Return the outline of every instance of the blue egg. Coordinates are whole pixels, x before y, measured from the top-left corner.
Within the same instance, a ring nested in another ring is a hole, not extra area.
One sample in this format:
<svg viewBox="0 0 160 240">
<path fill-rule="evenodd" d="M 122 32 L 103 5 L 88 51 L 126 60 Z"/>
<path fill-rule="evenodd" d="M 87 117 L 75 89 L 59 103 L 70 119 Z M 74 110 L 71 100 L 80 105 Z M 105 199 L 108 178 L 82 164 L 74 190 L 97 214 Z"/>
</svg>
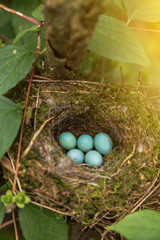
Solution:
<svg viewBox="0 0 160 240">
<path fill-rule="evenodd" d="M 72 133 L 68 132 L 64 132 L 60 135 L 59 140 L 59 142 L 62 147 L 67 150 L 69 150 L 75 148 L 76 144 L 76 138 Z"/>
<path fill-rule="evenodd" d="M 103 160 L 102 155 L 98 152 L 94 150 L 90 150 L 92 151 L 87 152 L 85 156 L 85 163 L 88 164 L 99 167 L 99 166 L 103 164 Z"/>
<path fill-rule="evenodd" d="M 104 155 L 108 153 L 112 150 L 112 141 L 109 135 L 105 133 L 100 133 L 96 135 L 94 139 L 94 145 L 97 151 Z"/>
<path fill-rule="evenodd" d="M 84 161 L 84 156 L 83 152 L 78 149 L 70 149 L 72 150 L 68 151 L 67 155 L 76 163 L 83 163 Z"/>
<path fill-rule="evenodd" d="M 86 134 L 84 134 L 80 136 L 77 141 L 77 146 L 81 151 L 86 152 L 92 149 L 93 147 L 93 139 L 90 135 Z"/>
</svg>

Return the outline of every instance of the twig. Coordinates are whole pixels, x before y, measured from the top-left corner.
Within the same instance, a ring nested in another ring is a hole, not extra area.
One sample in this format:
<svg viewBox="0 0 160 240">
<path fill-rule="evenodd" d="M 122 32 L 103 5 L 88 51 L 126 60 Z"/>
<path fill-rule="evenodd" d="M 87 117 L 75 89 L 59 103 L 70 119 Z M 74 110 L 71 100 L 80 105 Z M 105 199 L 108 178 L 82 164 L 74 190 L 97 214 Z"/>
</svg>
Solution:
<svg viewBox="0 0 160 240">
<path fill-rule="evenodd" d="M 15 175 L 15 167 L 13 159 L 9 151 L 7 152 L 9 157 L 9 158 L 11 162 L 14 173 Z M 18 176 L 17 178 L 17 183 L 20 191 L 22 191 L 22 189 Z"/>
<path fill-rule="evenodd" d="M 142 199 L 140 203 L 131 210 L 131 212 L 134 212 L 145 200 L 146 202 L 146 198 L 147 199 L 160 187 L 160 182 L 152 191 L 148 193 L 146 197 Z"/>
<path fill-rule="evenodd" d="M 37 114 L 39 106 L 39 90 L 38 88 L 36 102 L 35 109 L 34 122 L 34 132 L 36 129 L 36 124 L 37 118 Z"/>
<path fill-rule="evenodd" d="M 17 227 L 15 215 L 14 211 L 12 211 L 12 215 L 14 226 L 15 233 L 16 239 L 17 240 L 19 240 L 18 232 Z"/>
<path fill-rule="evenodd" d="M 142 199 L 140 199 L 134 204 L 134 208 L 132 208 L 131 212 L 133 212 L 148 198 L 157 188 L 158 190 L 158 188 L 160 185 L 159 183 L 151 192 L 151 190 L 156 183 L 160 174 L 160 170 L 159 170 L 156 178 L 152 184 L 146 192 L 141 198 Z"/>
<path fill-rule="evenodd" d="M 38 78 L 44 80 L 48 80 L 48 82 L 52 82 L 63 83 L 71 83 L 69 84 L 76 83 L 85 83 L 90 84 L 93 85 L 91 84 L 96 85 L 101 85 L 101 83 L 97 82 L 88 81 L 78 80 L 62 80 L 54 79 L 56 80 L 49 78 L 37 75 L 34 75 L 35 78 Z M 34 81 L 36 81 L 35 79 Z"/>
<path fill-rule="evenodd" d="M 123 86 L 124 82 L 123 70 L 122 66 L 120 66 L 120 70 L 121 78 L 121 83 Z"/>
<path fill-rule="evenodd" d="M 44 22 L 41 22 L 35 19 L 25 15 L 20 12 L 14 10 L 5 6 L 6 5 L 0 4 L 0 9 L 2 9 L 8 12 L 18 16 L 34 24 L 39 26 L 40 28 L 43 24 L 44 26 Z"/>
<path fill-rule="evenodd" d="M 139 73 L 138 82 L 137 87 L 137 91 L 140 86 L 142 91 L 142 92 L 145 97 L 146 95 L 146 91 L 145 93 L 144 87 L 142 83 L 142 76 L 143 70 L 140 70 Z"/>
<path fill-rule="evenodd" d="M 0 34 L 0 38 L 6 42 L 10 44 L 12 44 L 12 41 L 4 35 L 2 34 Z"/>
<path fill-rule="evenodd" d="M 32 201 L 31 200 L 32 203 L 40 207 L 45 208 L 52 211 L 53 212 L 54 212 L 64 215 L 71 216 L 73 215 L 69 213 L 65 213 L 50 207 L 36 202 Z"/>
<path fill-rule="evenodd" d="M 151 32 L 155 32 L 160 33 L 160 30 L 153 29 L 149 29 L 139 28 L 131 27 L 132 30 L 145 31 Z"/>
<path fill-rule="evenodd" d="M 132 157 L 135 151 L 136 145 L 133 145 L 133 149 L 130 155 L 128 157 L 127 155 L 127 159 L 126 157 L 123 162 L 121 164 L 116 173 L 112 174 L 111 177 L 113 177 L 117 175 L 118 175 L 121 170 L 121 169 L 126 162 Z"/>
<path fill-rule="evenodd" d="M 25 107 L 24 111 L 23 116 L 21 127 L 19 143 L 18 150 L 18 152 L 16 166 L 16 170 L 14 180 L 12 191 L 13 192 L 15 191 L 17 179 L 18 175 L 20 159 L 21 149 L 23 133 L 25 120 L 26 115 L 28 106 L 29 95 L 30 93 L 31 85 L 35 70 L 37 63 L 38 58 L 40 50 L 40 32 L 39 30 L 38 35 L 37 48 L 35 60 L 34 62 L 32 71 L 29 84 L 27 94 L 25 103 Z"/>
<path fill-rule="evenodd" d="M 48 122 L 54 119 L 54 115 L 53 117 L 51 117 L 45 121 L 34 135 L 31 140 L 28 146 L 25 150 L 22 155 L 22 158 L 26 157 L 34 143 L 34 142 L 40 133 Z"/>
<path fill-rule="evenodd" d="M 13 219 L 11 220 L 6 222 L 0 226 L 0 230 L 12 224 L 13 224 Z M 17 217 L 16 222 L 18 219 Z"/>
<path fill-rule="evenodd" d="M 160 174 L 160 170 L 159 170 L 156 178 L 152 184 L 146 192 L 141 198 L 141 199 L 140 199 L 133 205 L 135 206 L 140 202 L 141 202 L 142 198 L 143 200 L 146 195 L 147 197 L 147 195 L 156 183 Z"/>
</svg>

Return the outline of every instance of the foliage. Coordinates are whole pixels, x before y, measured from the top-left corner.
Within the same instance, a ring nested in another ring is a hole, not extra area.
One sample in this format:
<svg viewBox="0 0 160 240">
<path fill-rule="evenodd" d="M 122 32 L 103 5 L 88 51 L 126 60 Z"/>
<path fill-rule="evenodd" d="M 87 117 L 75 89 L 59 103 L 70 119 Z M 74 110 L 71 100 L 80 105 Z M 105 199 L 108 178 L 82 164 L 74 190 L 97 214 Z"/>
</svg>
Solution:
<svg viewBox="0 0 160 240">
<path fill-rule="evenodd" d="M 160 238 L 160 213 L 155 211 L 149 210 L 144 210 L 131 214 L 130 214 L 127 216 L 122 220 L 116 224 L 107 228 L 110 230 L 112 230 L 117 232 L 121 234 L 126 238 L 129 240 L 159 240 Z"/>
<path fill-rule="evenodd" d="M 122 21 L 118 20 L 115 18 L 104 15 L 101 15 L 95 29 L 95 32 L 89 45 L 88 49 L 104 57 L 119 61 L 123 61 L 133 63 L 139 64 L 145 66 L 149 66 L 150 64 L 145 52 L 139 40 L 134 32 Z"/>
<path fill-rule="evenodd" d="M 2 224 L 5 214 L 5 209 L 4 205 L 0 199 L 0 226 Z"/>
<path fill-rule="evenodd" d="M 12 0 L 11 3 L 11 8 L 15 9 L 20 12 L 27 15 L 28 16 L 32 17 L 32 11 L 34 11 L 41 2 L 41 0 L 19 0 Z M 29 28 L 33 26 L 32 23 L 29 22 L 22 18 L 20 18 L 12 14 L 11 17 L 11 23 L 14 30 L 15 35 L 16 35 L 22 31 Z M 25 36 L 21 38 L 21 42 L 24 46 L 29 48 L 33 50 L 35 50 L 37 45 L 37 35 L 32 33 L 33 32 L 28 32 Z M 43 32 L 43 37 L 41 42 L 41 46 L 44 47 L 44 30 Z"/>
<path fill-rule="evenodd" d="M 1 196 L 1 201 L 3 202 L 4 206 L 7 206 L 15 202 L 15 197 L 13 196 L 11 191 L 9 190 L 5 193 L 6 194 Z"/>
<path fill-rule="evenodd" d="M 17 34 L 15 40 L 14 38 L 13 44 L 17 43 L 27 32 L 36 32 L 40 30 L 39 27 L 34 25 L 34 26 L 27 28 L 21 31 Z"/>
<path fill-rule="evenodd" d="M 142 1 L 136 0 L 124 0 L 124 4 L 128 17 L 128 22 L 130 22 L 132 20 L 139 20 L 149 22 L 159 22 L 160 20 L 160 1 L 158 0 L 140 0 Z"/>
<path fill-rule="evenodd" d="M 43 208 L 41 209 L 38 207 L 32 204 L 28 204 L 25 208 L 19 210 L 19 218 L 21 227 L 26 240 L 31 240 L 35 239 L 44 240 L 44 239 L 51 240 L 66 240 L 68 239 L 67 232 L 67 226 L 65 222 L 62 217 L 54 213 L 49 210 Z"/>
<path fill-rule="evenodd" d="M 17 192 L 19 193 L 14 193 L 14 196 L 10 190 L 9 190 L 5 193 L 6 194 L 1 196 L 1 201 L 3 202 L 4 206 L 7 206 L 13 203 L 16 203 L 17 207 L 22 208 L 24 208 L 25 204 L 28 204 L 30 201 L 30 199 L 27 195 L 26 197 L 25 191 Z"/>
<path fill-rule="evenodd" d="M 4 47 L 0 49 L 0 73 L 1 77 L 0 84 L 0 94 L 3 94 L 16 85 L 19 81 L 23 79 L 29 71 L 31 67 L 35 57 L 35 54 L 31 51 L 27 49 L 22 46 L 9 45 Z"/>
<path fill-rule="evenodd" d="M 27 195 L 26 197 L 25 191 L 20 191 L 22 192 L 17 192 L 19 193 L 15 194 L 15 200 L 17 207 L 22 208 L 24 208 L 25 204 L 28 204 L 30 201 L 30 199 Z"/>
<path fill-rule="evenodd" d="M 0 147 L 1 145 L 0 152 L 0 160 L 13 142 L 17 134 L 21 123 L 22 111 L 21 107 L 14 103 L 9 99 L 3 96 L 0 96 Z"/>
<path fill-rule="evenodd" d="M 32 16 L 38 20 L 41 21 L 45 21 L 44 16 L 42 11 L 43 5 L 44 4 L 41 4 L 32 12 Z"/>
</svg>

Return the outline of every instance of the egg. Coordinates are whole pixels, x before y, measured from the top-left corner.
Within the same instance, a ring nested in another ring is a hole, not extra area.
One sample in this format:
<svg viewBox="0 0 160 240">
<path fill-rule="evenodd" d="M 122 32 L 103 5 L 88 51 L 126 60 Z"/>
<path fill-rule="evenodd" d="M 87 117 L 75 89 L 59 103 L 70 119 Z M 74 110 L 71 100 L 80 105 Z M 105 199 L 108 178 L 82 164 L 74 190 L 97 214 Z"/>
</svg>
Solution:
<svg viewBox="0 0 160 240">
<path fill-rule="evenodd" d="M 68 151 L 67 156 L 69 156 L 74 162 L 80 164 L 78 163 L 83 163 L 84 161 L 84 153 L 78 149 L 70 149 L 72 150 Z"/>
<path fill-rule="evenodd" d="M 112 150 L 112 141 L 109 135 L 105 133 L 98 133 L 94 138 L 94 145 L 97 151 L 104 155 L 108 153 Z"/>
<path fill-rule="evenodd" d="M 77 141 L 77 146 L 81 151 L 86 152 L 87 152 L 93 148 L 93 139 L 90 135 L 86 134 L 84 134 L 80 136 Z"/>
<path fill-rule="evenodd" d="M 103 164 L 103 160 L 102 155 L 98 152 L 94 150 L 90 150 L 92 151 L 87 152 L 85 156 L 85 163 L 88 164 L 99 167 L 99 166 Z"/>
<path fill-rule="evenodd" d="M 76 138 L 72 133 L 68 132 L 64 132 L 60 135 L 59 140 L 59 142 L 62 147 L 67 150 L 69 150 L 75 148 L 76 144 Z"/>
</svg>

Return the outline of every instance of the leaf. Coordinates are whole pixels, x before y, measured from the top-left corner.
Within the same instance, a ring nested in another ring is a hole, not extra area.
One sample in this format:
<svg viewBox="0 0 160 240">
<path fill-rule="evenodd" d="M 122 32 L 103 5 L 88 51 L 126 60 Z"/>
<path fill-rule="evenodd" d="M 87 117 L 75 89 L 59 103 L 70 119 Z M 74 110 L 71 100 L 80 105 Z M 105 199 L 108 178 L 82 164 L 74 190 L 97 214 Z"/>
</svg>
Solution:
<svg viewBox="0 0 160 240">
<path fill-rule="evenodd" d="M 124 0 L 124 5 L 127 12 L 128 18 L 128 22 L 130 22 L 132 20 L 139 20 L 149 22 L 159 22 L 160 20 L 160 1 L 158 0 Z"/>
<path fill-rule="evenodd" d="M 32 239 L 39 240 L 45 240 L 43 239 L 52 240 L 67 240 L 68 238 L 68 233 L 67 226 L 65 222 L 62 217 L 46 209 L 42 208 L 40 208 L 32 204 L 27 204 L 24 209 L 19 209 L 18 213 L 19 215 L 19 219 L 21 228 L 23 232 L 24 237 L 28 240 L 34 240 Z"/>
<path fill-rule="evenodd" d="M 123 0 L 112 0 L 114 4 L 118 5 L 122 10 L 124 9 Z"/>
<path fill-rule="evenodd" d="M 0 199 L 0 226 L 2 224 L 5 214 L 5 209 L 4 205 Z"/>
<path fill-rule="evenodd" d="M 13 41 L 13 44 L 17 43 L 25 34 L 25 33 L 30 32 L 37 32 L 39 29 L 39 27 L 35 25 L 31 27 L 23 30 L 18 33 L 16 37 Z"/>
<path fill-rule="evenodd" d="M 16 136 L 19 129 L 21 123 L 22 113 L 20 106 L 19 106 L 11 101 L 11 100 L 3 96 L 0 96 L 0 147 L 0 160 L 13 142 Z"/>
<path fill-rule="evenodd" d="M 45 19 L 42 11 L 43 5 L 44 4 L 40 4 L 32 13 L 32 16 L 38 20 L 41 21 L 45 21 Z"/>
<path fill-rule="evenodd" d="M 18 46 L 10 45 L 0 49 L 0 77 L 1 75 L 0 82 L 0 95 L 5 93 L 10 89 L 13 87 L 21 80 L 26 76 L 30 69 L 34 60 L 35 56 L 35 55 L 32 51 L 28 50 L 21 46 Z"/>
<path fill-rule="evenodd" d="M 39 0 L 12 0 L 11 3 L 11 8 L 15 9 L 15 10 L 20 12 L 30 17 L 32 17 L 31 12 L 43 1 Z M 21 31 L 25 29 L 29 28 L 33 26 L 33 24 L 24 19 L 12 14 L 12 24 L 16 35 Z M 35 50 L 37 46 L 37 35 L 30 32 L 27 32 L 25 36 L 23 36 L 21 40 L 24 46 L 25 46 L 30 49 Z M 45 41 L 43 40 L 44 36 L 42 37 L 42 33 L 41 35 L 41 39 L 42 39 L 41 44 L 41 46 L 43 49 Z M 44 31 L 43 29 L 42 32 Z"/>
<path fill-rule="evenodd" d="M 133 63 L 148 67 L 150 64 L 149 60 L 140 41 L 135 34 L 124 22 L 109 16 L 103 15 L 101 15 L 96 25 L 95 32 L 92 37 L 91 41 L 88 47 L 88 49 L 100 55 L 113 60 L 124 62 Z"/>
<path fill-rule="evenodd" d="M 160 238 L 160 213 L 150 210 L 143 210 L 132 214 L 130 214 L 122 220 L 116 224 L 107 228 L 110 230 L 112 230 L 117 232 L 121 234 L 129 240 L 159 240 Z"/>
</svg>

